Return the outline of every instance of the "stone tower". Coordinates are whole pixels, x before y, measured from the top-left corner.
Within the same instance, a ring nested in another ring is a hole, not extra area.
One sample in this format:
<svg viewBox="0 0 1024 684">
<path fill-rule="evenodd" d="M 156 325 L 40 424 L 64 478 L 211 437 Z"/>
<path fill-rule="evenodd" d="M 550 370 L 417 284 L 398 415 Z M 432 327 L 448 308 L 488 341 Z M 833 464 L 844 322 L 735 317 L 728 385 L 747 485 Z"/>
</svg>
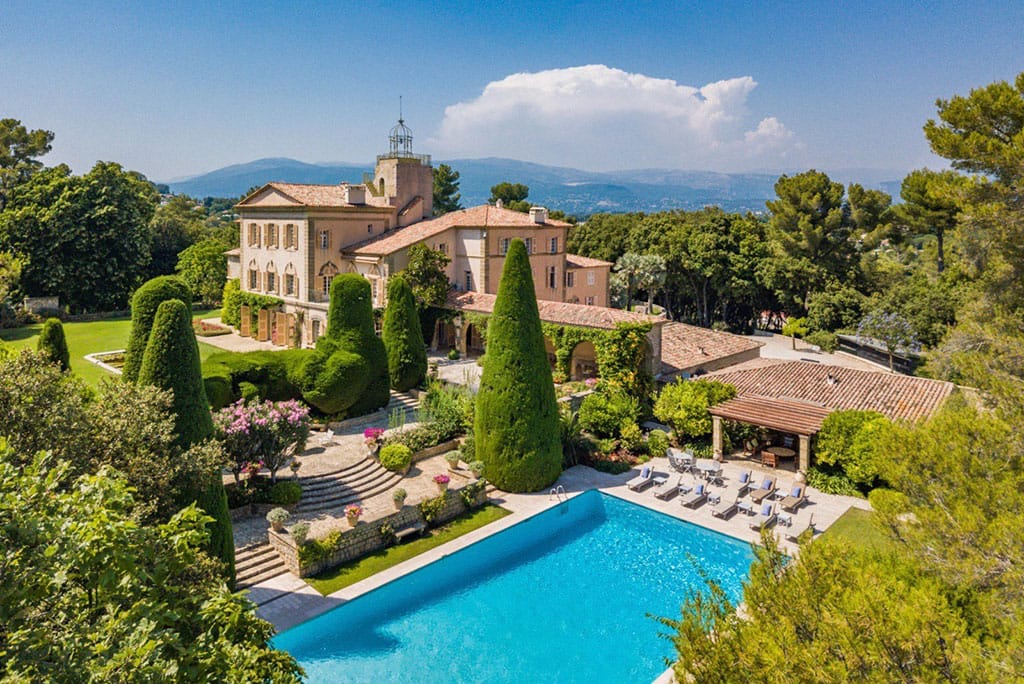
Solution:
<svg viewBox="0 0 1024 684">
<path fill-rule="evenodd" d="M 398 210 L 397 227 L 402 227 L 432 216 L 433 172 L 429 155 L 413 154 L 412 149 L 412 132 L 404 123 L 403 119 L 399 117 L 398 124 L 391 129 L 389 136 L 389 152 L 377 157 L 374 176 L 370 190 L 373 195 L 385 198 L 390 206 L 394 206 Z"/>
</svg>

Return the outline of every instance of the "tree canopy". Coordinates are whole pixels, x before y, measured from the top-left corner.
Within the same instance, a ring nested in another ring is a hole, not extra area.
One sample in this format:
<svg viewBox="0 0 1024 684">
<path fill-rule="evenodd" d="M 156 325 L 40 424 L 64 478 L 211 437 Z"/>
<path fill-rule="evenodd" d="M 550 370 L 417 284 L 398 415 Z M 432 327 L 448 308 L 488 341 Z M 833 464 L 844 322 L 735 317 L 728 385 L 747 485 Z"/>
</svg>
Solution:
<svg viewBox="0 0 1024 684">
<path fill-rule="evenodd" d="M 459 172 L 454 170 L 448 165 L 442 163 L 433 171 L 433 215 L 438 216 L 461 209 L 459 187 Z"/>
<path fill-rule="evenodd" d="M 37 158 L 50 152 L 55 133 L 40 129 L 30 131 L 18 120 L 11 118 L 0 119 L 0 210 L 3 210 L 11 193 L 16 186 L 26 182 L 34 174 L 44 166 Z"/>
<path fill-rule="evenodd" d="M 489 199 L 489 203 L 494 204 L 500 200 L 505 208 L 523 212 L 529 211 L 530 205 L 526 200 L 529 194 L 529 189 L 527 185 L 520 183 L 513 183 L 506 181 L 497 184 L 491 187 L 491 195 Z"/>
</svg>

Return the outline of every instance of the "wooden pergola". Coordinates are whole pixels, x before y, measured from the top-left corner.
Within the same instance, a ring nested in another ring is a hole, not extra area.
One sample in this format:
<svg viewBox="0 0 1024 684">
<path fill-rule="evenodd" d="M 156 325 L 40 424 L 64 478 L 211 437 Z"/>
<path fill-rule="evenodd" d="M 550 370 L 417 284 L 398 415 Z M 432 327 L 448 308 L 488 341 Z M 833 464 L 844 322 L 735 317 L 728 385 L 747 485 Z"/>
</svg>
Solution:
<svg viewBox="0 0 1024 684">
<path fill-rule="evenodd" d="M 824 420 L 833 410 L 820 405 L 793 400 L 752 395 L 742 395 L 709 408 L 713 423 L 713 444 L 715 458 L 722 458 L 722 419 L 755 425 L 796 435 L 799 441 L 799 471 L 807 472 L 810 460 L 810 438 L 820 430 Z"/>
</svg>

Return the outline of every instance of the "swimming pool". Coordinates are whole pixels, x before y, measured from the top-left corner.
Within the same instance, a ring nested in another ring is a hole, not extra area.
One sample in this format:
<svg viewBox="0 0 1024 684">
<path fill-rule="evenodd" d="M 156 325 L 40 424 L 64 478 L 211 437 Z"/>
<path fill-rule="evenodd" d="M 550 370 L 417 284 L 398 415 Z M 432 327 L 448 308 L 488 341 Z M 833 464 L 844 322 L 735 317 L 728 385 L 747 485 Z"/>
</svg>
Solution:
<svg viewBox="0 0 1024 684">
<path fill-rule="evenodd" d="M 691 557 L 736 600 L 754 555 L 746 543 L 596 491 L 587 492 L 276 636 L 273 645 L 290 652 L 305 668 L 310 682 L 510 682 L 539 681 L 578 682 L 649 682 L 665 669 L 664 658 L 673 655 L 673 644 L 657 635 L 665 629 L 646 614 L 676 618 L 688 588 L 703 586 Z"/>
</svg>

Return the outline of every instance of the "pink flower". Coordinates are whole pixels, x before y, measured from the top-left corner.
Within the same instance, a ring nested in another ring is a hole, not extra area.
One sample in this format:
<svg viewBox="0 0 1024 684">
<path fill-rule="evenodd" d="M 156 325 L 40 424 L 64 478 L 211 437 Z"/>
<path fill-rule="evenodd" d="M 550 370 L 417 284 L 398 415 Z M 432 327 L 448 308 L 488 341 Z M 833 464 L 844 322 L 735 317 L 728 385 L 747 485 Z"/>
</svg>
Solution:
<svg viewBox="0 0 1024 684">
<path fill-rule="evenodd" d="M 444 474 L 440 474 L 433 477 L 434 482 L 438 484 L 446 484 L 450 482 L 450 477 Z"/>
</svg>

